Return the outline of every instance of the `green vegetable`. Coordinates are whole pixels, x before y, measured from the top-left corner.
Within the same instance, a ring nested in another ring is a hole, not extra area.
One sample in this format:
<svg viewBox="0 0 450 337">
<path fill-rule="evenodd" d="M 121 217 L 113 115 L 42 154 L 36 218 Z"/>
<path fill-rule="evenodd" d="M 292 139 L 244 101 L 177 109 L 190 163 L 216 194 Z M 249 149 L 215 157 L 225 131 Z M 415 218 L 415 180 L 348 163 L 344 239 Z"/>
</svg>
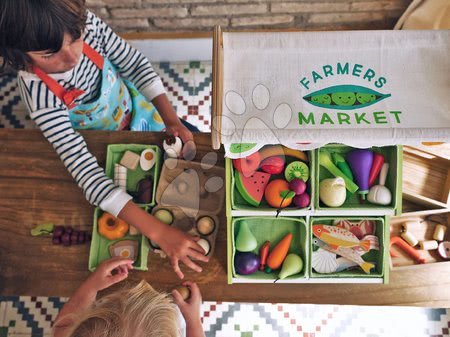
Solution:
<svg viewBox="0 0 450 337">
<path fill-rule="evenodd" d="M 336 177 L 340 177 L 344 179 L 346 188 L 353 193 L 355 192 L 360 188 L 351 180 L 339 169 L 335 166 L 331 160 L 330 155 L 328 152 L 322 150 L 320 151 L 319 152 L 319 164 L 324 167 L 332 174 Z"/>
<path fill-rule="evenodd" d="M 350 180 L 354 182 L 353 174 L 352 173 L 351 169 L 345 160 L 343 156 L 337 153 L 332 153 L 331 155 L 334 163 Z M 347 197 L 350 197 L 353 193 L 347 190 Z"/>
<path fill-rule="evenodd" d="M 36 236 L 47 235 L 52 233 L 54 228 L 54 224 L 52 223 L 46 223 L 38 225 L 30 231 L 32 236 Z"/>
</svg>

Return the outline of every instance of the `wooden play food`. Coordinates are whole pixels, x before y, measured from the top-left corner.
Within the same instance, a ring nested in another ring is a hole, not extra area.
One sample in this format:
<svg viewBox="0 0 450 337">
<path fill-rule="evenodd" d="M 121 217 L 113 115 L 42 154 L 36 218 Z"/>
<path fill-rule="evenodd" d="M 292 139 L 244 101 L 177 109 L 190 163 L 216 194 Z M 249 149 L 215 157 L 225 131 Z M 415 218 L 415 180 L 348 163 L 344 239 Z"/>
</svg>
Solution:
<svg viewBox="0 0 450 337">
<path fill-rule="evenodd" d="M 242 173 L 236 170 L 235 175 L 236 187 L 238 191 L 245 201 L 249 204 L 253 206 L 258 207 L 260 204 L 264 195 L 265 190 L 268 184 L 271 175 L 267 173 L 256 172 L 249 177 L 245 177 Z"/>
<path fill-rule="evenodd" d="M 420 250 L 419 242 L 435 239 L 433 234 L 437 231 L 440 232 L 441 225 L 448 229 L 443 242 L 449 241 L 449 235 L 448 227 L 450 223 L 450 212 L 440 213 L 433 213 L 430 215 L 430 210 L 421 213 L 417 212 L 412 215 L 404 215 L 391 218 L 391 230 L 390 232 L 391 238 L 399 235 L 407 242 L 409 241 L 402 235 L 406 232 L 414 237 L 415 251 L 419 253 L 425 264 L 429 265 L 442 264 L 448 263 L 447 259 L 443 257 L 440 253 L 445 245 L 441 246 L 442 242 L 438 245 L 437 250 Z M 395 256 L 391 256 L 391 266 L 395 270 L 406 268 L 421 269 L 424 267 L 413 265 L 417 263 L 408 256 L 404 254 L 398 254 Z M 433 248 L 437 245 L 433 242 L 432 246 L 426 244 L 424 245 Z M 447 247 L 450 247 L 448 243 Z"/>
<path fill-rule="evenodd" d="M 369 193 L 367 197 L 368 201 L 375 204 L 384 205 L 389 205 L 392 200 L 392 196 L 391 192 L 388 188 L 384 186 L 386 181 L 387 174 L 389 169 L 389 164 L 385 162 L 382 166 L 381 171 L 379 177 L 379 184 L 371 187 Z"/>
<path fill-rule="evenodd" d="M 120 161 L 120 164 L 128 169 L 133 171 L 137 168 L 139 163 L 140 157 L 139 155 L 131 151 L 127 150 L 123 155 Z"/>
<path fill-rule="evenodd" d="M 98 221 L 98 225 L 99 229 L 98 230 L 101 235 L 110 240 L 115 240 L 121 238 L 125 236 L 129 229 L 129 225 L 124 221 L 111 215 L 105 211 Z"/>
<path fill-rule="evenodd" d="M 188 287 L 184 286 L 177 286 L 173 289 L 175 290 L 180 294 L 184 301 L 188 300 L 190 296 L 190 289 Z"/>
<path fill-rule="evenodd" d="M 260 260 L 259 256 L 251 252 L 237 252 L 235 255 L 234 262 L 234 266 L 237 273 L 241 275 L 249 275 L 255 273 L 258 269 L 259 264 L 260 266 Z"/>
<path fill-rule="evenodd" d="M 211 246 L 208 240 L 202 238 L 202 239 L 198 240 L 197 243 L 197 244 L 201 246 L 205 252 L 204 255 L 208 256 L 211 250 Z"/>
<path fill-rule="evenodd" d="M 385 160 L 383 155 L 377 152 L 374 152 L 373 159 L 373 161 L 369 176 L 369 187 L 373 186 L 377 177 L 379 174 L 381 170 Z M 385 185 L 383 184 L 379 183 L 381 184 L 379 185 Z"/>
<path fill-rule="evenodd" d="M 105 172 L 108 177 L 112 179 L 116 177 L 115 172 L 115 168 L 128 151 L 133 153 L 132 157 L 137 159 L 137 167 L 133 170 L 127 170 L 119 167 L 117 171 L 117 183 L 133 197 L 135 202 L 145 206 L 154 206 L 155 203 L 156 189 L 161 167 L 161 150 L 157 145 L 135 144 L 110 144 L 107 148 L 107 154 L 105 168 Z M 141 153 L 154 153 L 155 164 L 147 171 L 144 171 L 139 164 Z"/>
<path fill-rule="evenodd" d="M 163 148 L 167 155 L 171 158 L 178 158 L 180 155 L 182 150 L 183 144 L 180 138 L 172 136 L 168 136 L 163 142 Z"/>
<path fill-rule="evenodd" d="M 276 270 L 280 268 L 289 250 L 293 236 L 292 233 L 288 233 L 281 241 L 277 243 L 270 253 L 267 259 L 267 265 L 265 269 L 266 272 L 271 272 L 272 270 Z"/>
<path fill-rule="evenodd" d="M 302 161 L 307 162 L 309 161 L 308 157 L 305 152 L 297 150 L 295 150 L 279 145 L 269 145 L 259 150 L 261 160 L 274 156 L 290 156 L 298 159 Z"/>
<path fill-rule="evenodd" d="M 328 152 L 324 151 L 320 151 L 319 154 L 319 164 L 324 167 L 332 174 L 336 177 L 341 177 L 345 182 L 345 187 L 352 193 L 356 192 L 357 191 L 359 187 L 349 178 L 340 170 L 337 168 L 331 160 L 330 155 Z"/>
<path fill-rule="evenodd" d="M 143 204 L 147 204 L 151 203 L 153 196 L 153 178 L 152 176 L 148 176 L 143 179 L 139 181 L 137 187 L 136 198 L 137 202 Z"/>
<path fill-rule="evenodd" d="M 322 180 L 319 185 L 319 197 L 322 202 L 326 205 L 330 207 L 338 207 L 345 203 L 346 197 L 346 188 L 345 181 L 340 177 L 337 178 L 331 178 Z"/>
<path fill-rule="evenodd" d="M 345 202 L 337 209 L 331 209 L 320 201 L 319 184 L 315 184 L 315 189 L 312 195 L 314 202 L 314 209 L 328 211 L 335 215 L 349 215 L 352 211 L 356 215 L 392 215 L 401 212 L 402 199 L 401 189 L 402 185 L 401 181 L 402 159 L 402 154 L 401 147 L 393 146 L 385 147 L 372 147 L 367 150 L 381 155 L 389 165 L 389 173 L 387 176 L 385 185 L 390 191 L 392 195 L 391 203 L 385 205 L 375 204 L 367 201 L 362 203 L 361 195 L 357 193 L 352 193 L 347 189 L 347 194 Z M 331 144 L 317 150 L 315 158 L 321 157 L 321 153 L 327 153 L 334 157 L 333 154 L 339 154 L 338 157 L 347 158 L 348 154 L 354 152 L 354 148 L 345 145 L 337 144 Z M 321 181 L 328 178 L 333 178 L 334 176 L 329 170 L 320 165 L 316 165 L 316 177 Z M 375 184 L 378 184 L 378 179 L 376 179 Z M 345 213 L 340 213 L 341 208 Z M 353 176 L 356 180 L 354 173 Z"/>
<path fill-rule="evenodd" d="M 310 176 L 308 165 L 303 162 L 299 161 L 294 161 L 287 165 L 284 174 L 287 181 L 289 182 L 296 178 L 301 179 L 305 182 L 309 179 L 309 174 Z"/>
<path fill-rule="evenodd" d="M 421 264 L 425 263 L 425 258 L 421 257 L 419 251 L 416 250 L 407 244 L 401 237 L 395 236 L 390 238 L 390 247 L 392 247 L 392 245 L 396 245 L 404 251 L 417 263 Z M 396 257 L 397 255 L 396 255 L 391 248 L 390 253 L 392 257 Z"/>
<path fill-rule="evenodd" d="M 286 191 L 289 192 L 289 187 L 288 182 L 282 179 L 277 179 L 270 182 L 267 186 L 264 193 L 265 198 L 268 203 L 271 207 L 278 208 L 284 208 L 288 206 L 292 203 L 293 197 L 283 197 L 281 194 Z M 295 197 L 295 192 L 294 195 Z"/>
<path fill-rule="evenodd" d="M 240 251 L 241 252 L 248 252 L 252 251 L 257 248 L 257 243 L 256 239 L 248 227 L 247 223 L 244 220 L 241 224 L 239 231 L 237 235 L 235 244 L 236 246 L 236 250 Z"/>
<path fill-rule="evenodd" d="M 156 194 L 156 199 L 158 206 L 152 209 L 152 214 L 156 215 L 161 211 L 170 212 L 172 216 L 171 226 L 191 235 L 200 236 L 209 257 L 214 253 L 215 246 L 215 242 L 219 227 L 219 219 L 217 215 L 221 212 L 224 202 L 224 185 L 220 183 L 219 179 L 224 179 L 224 169 L 213 165 L 202 167 L 202 163 L 169 158 L 164 163 Z M 207 183 L 213 181 L 214 188 L 204 188 Z M 180 193 L 180 185 L 182 190 L 184 194 Z M 158 248 L 152 243 L 153 248 Z"/>
<path fill-rule="evenodd" d="M 137 241 L 133 240 L 124 240 L 113 243 L 109 246 L 109 250 L 111 257 L 118 257 L 127 258 L 132 260 L 136 260 L 138 253 L 139 244 Z"/>
<path fill-rule="evenodd" d="M 279 156 L 274 156 L 267 158 L 261 162 L 259 169 L 266 173 L 271 174 L 279 174 L 283 172 L 285 163 L 285 159 Z"/>
<path fill-rule="evenodd" d="M 146 149 L 141 153 L 140 158 L 140 166 L 143 171 L 148 171 L 154 166 L 156 162 L 157 156 L 156 152 L 152 149 Z"/>
<path fill-rule="evenodd" d="M 450 258 L 450 242 L 446 241 L 442 242 L 441 242 L 438 247 L 438 252 L 441 257 L 446 260 L 449 260 Z"/>
<path fill-rule="evenodd" d="M 369 179 L 370 171 L 372 167 L 373 159 L 373 152 L 369 150 L 365 149 L 358 149 L 350 152 L 346 155 L 346 160 L 352 170 L 353 176 L 359 188 L 358 192 L 361 196 L 364 200 L 369 191 Z"/>
<path fill-rule="evenodd" d="M 290 253 L 292 254 L 288 254 L 283 262 L 281 270 L 278 276 L 279 279 L 285 279 L 286 277 L 300 273 L 303 268 L 303 261 L 301 257 L 296 254 Z"/>
<path fill-rule="evenodd" d="M 133 236 L 130 232 L 123 237 L 117 240 L 109 240 L 99 233 L 99 220 L 105 212 L 97 207 L 94 212 L 94 219 L 93 224 L 88 267 L 90 271 L 94 271 L 99 264 L 105 260 L 109 259 L 111 255 L 110 247 L 117 242 L 130 241 L 138 242 L 138 246 L 136 250 L 137 256 L 133 264 L 133 268 L 137 270 L 148 270 L 148 263 L 149 241 L 144 235 L 140 234 Z M 145 211 L 148 211 L 144 205 L 140 207 Z"/>
<path fill-rule="evenodd" d="M 158 209 L 154 214 L 155 217 L 162 222 L 168 225 L 171 225 L 174 219 L 172 214 L 169 210 L 163 209 Z"/>
<path fill-rule="evenodd" d="M 249 177 L 255 173 L 259 166 L 261 161 L 259 152 L 256 152 L 247 157 L 237 159 L 233 159 L 233 164 L 237 171 L 238 171 L 243 174 L 244 177 Z"/>
<path fill-rule="evenodd" d="M 213 219 L 209 216 L 202 216 L 204 217 L 199 218 L 196 223 L 198 232 L 202 235 L 209 235 L 214 231 L 215 227 L 215 223 Z"/>
<path fill-rule="evenodd" d="M 264 271 L 266 263 L 270 248 L 270 241 L 265 241 L 259 250 L 260 262 L 259 270 L 262 271 Z"/>
</svg>

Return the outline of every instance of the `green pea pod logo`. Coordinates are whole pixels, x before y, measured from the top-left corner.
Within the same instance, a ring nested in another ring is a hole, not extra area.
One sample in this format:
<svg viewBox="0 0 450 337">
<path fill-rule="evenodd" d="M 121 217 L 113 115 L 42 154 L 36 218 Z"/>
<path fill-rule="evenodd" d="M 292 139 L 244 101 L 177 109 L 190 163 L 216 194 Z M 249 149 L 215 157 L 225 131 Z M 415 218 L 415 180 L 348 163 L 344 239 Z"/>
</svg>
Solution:
<svg viewBox="0 0 450 337">
<path fill-rule="evenodd" d="M 330 87 L 314 92 L 303 97 L 304 100 L 311 104 L 319 107 L 343 110 L 349 110 L 363 108 L 372 105 L 392 95 L 390 94 L 383 94 L 365 87 L 354 85 L 339 85 Z"/>
</svg>

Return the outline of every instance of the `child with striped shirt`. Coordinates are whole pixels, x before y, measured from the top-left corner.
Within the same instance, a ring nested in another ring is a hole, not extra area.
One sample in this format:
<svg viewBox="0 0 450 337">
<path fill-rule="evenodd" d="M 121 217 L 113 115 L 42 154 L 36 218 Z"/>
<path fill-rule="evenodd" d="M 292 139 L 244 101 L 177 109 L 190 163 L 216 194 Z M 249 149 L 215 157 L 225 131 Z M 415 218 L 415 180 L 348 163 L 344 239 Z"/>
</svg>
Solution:
<svg viewBox="0 0 450 337">
<path fill-rule="evenodd" d="M 131 196 L 117 186 L 107 177 L 94 156 L 90 153 L 82 136 L 78 133 L 77 129 L 159 131 L 165 128 L 168 133 L 181 138 L 185 144 L 193 144 L 193 135 L 177 116 L 167 97 L 161 80 L 145 57 L 117 35 L 98 17 L 86 9 L 84 0 L 1 0 L 0 5 L 0 53 L 6 65 L 18 70 L 18 81 L 22 98 L 30 111 L 30 115 L 57 152 L 67 169 L 82 189 L 88 201 L 137 228 L 142 233 L 160 246 L 169 257 L 174 270 L 179 277 L 184 278 L 178 263 L 181 262 L 199 273 L 202 268 L 191 260 L 207 261 L 202 248 L 196 243 L 197 239 L 164 224 L 134 204 Z"/>
</svg>

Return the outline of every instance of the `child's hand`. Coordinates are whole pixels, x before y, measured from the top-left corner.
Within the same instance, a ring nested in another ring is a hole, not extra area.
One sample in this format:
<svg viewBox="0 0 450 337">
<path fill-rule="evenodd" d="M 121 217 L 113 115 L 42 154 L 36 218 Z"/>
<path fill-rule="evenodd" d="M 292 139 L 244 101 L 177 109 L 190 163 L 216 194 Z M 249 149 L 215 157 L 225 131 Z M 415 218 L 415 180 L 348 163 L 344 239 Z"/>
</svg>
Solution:
<svg viewBox="0 0 450 337">
<path fill-rule="evenodd" d="M 178 306 L 185 320 L 187 325 L 193 325 L 201 323 L 200 316 L 200 310 L 202 299 L 200 291 L 196 283 L 187 281 L 182 284 L 190 288 L 190 296 L 185 302 L 181 295 L 176 289 L 171 292 L 175 302 Z"/>
<path fill-rule="evenodd" d="M 193 160 L 195 156 L 196 152 L 196 147 L 194 141 L 193 134 L 180 122 L 174 125 L 167 126 L 167 132 L 172 135 L 176 137 L 180 137 L 184 145 L 182 150 L 183 158 L 186 160 Z"/>
<path fill-rule="evenodd" d="M 170 226 L 166 226 L 164 232 L 159 238 L 155 241 L 165 253 L 169 256 L 172 267 L 180 279 L 184 279 L 184 274 L 180 271 L 179 263 L 180 261 L 193 270 L 201 273 L 202 268 L 192 261 L 190 258 L 208 263 L 209 259 L 204 255 L 204 251 L 202 247 L 195 242 L 200 239 L 195 237 L 190 236 L 179 230 Z"/>
<path fill-rule="evenodd" d="M 116 257 L 103 261 L 89 277 L 86 282 L 93 291 L 99 291 L 109 287 L 116 283 L 120 282 L 128 277 L 128 271 L 133 269 L 133 261 L 129 259 Z M 113 270 L 115 272 L 113 275 Z"/>
</svg>

